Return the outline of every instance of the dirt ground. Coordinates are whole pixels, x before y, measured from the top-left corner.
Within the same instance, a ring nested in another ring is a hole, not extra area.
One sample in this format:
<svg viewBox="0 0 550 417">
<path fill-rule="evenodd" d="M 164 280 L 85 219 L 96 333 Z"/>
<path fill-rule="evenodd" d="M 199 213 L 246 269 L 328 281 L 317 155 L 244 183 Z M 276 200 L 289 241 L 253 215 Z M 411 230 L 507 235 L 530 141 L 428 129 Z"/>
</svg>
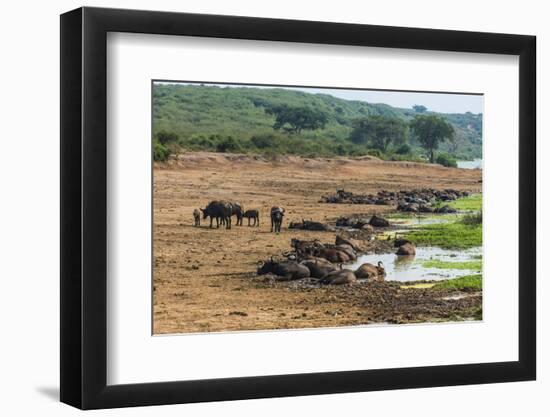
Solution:
<svg viewBox="0 0 550 417">
<path fill-rule="evenodd" d="M 304 219 L 330 222 L 343 215 L 383 213 L 393 209 L 389 206 L 334 204 L 319 204 L 320 196 L 334 193 L 337 188 L 359 193 L 374 193 L 382 189 L 392 191 L 428 187 L 439 189 L 449 188 L 481 192 L 481 171 L 446 168 L 434 165 L 405 162 L 385 162 L 371 158 L 305 159 L 297 157 L 285 157 L 273 162 L 260 157 L 198 152 L 180 155 L 178 159 L 154 166 L 154 334 L 265 329 L 328 327 L 386 322 L 394 323 L 469 319 L 474 318 L 481 306 L 481 294 L 458 295 L 449 291 L 439 292 L 414 289 L 402 289 L 395 283 L 367 284 L 340 287 L 304 288 L 288 283 L 274 283 L 255 274 L 258 262 L 290 249 L 290 238 L 295 237 L 333 243 L 336 233 L 292 230 L 286 228 L 289 222 Z M 248 227 L 246 218 L 242 227 L 210 229 L 205 221 L 198 227 L 193 226 L 193 209 L 206 206 L 214 198 L 241 202 L 245 209 L 260 209 L 260 227 Z M 286 214 L 281 234 L 270 233 L 269 208 L 274 205 L 285 206 Z"/>
</svg>

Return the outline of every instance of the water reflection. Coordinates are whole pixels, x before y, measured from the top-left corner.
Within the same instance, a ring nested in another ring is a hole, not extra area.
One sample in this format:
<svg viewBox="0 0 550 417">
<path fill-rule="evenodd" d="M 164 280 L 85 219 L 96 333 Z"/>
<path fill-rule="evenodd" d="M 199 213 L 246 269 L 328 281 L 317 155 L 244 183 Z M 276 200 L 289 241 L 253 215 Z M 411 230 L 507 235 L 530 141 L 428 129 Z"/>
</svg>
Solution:
<svg viewBox="0 0 550 417">
<path fill-rule="evenodd" d="M 411 265 L 414 261 L 416 256 L 414 255 L 396 255 L 394 262 L 396 268 L 407 268 L 411 266 Z"/>
</svg>

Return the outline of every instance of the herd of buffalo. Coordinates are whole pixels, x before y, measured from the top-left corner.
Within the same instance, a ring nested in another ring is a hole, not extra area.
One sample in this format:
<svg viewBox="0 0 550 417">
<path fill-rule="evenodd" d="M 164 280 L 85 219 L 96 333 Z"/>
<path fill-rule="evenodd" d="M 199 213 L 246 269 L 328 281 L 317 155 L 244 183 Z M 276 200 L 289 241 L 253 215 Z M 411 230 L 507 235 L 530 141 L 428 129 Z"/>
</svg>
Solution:
<svg viewBox="0 0 550 417">
<path fill-rule="evenodd" d="M 220 225 L 225 225 L 226 229 L 231 229 L 232 221 L 232 216 L 236 216 L 236 226 L 243 226 L 243 218 L 248 218 L 248 226 L 260 226 L 258 209 L 244 210 L 241 203 L 219 200 L 214 200 L 209 203 L 206 208 L 194 209 L 193 214 L 195 226 L 200 226 L 201 214 L 203 219 L 210 217 L 210 228 L 213 228 L 213 221 L 215 218 L 217 229 Z M 271 232 L 280 232 L 285 210 L 284 208 L 277 206 L 273 206 L 270 211 L 271 223 Z"/>
<path fill-rule="evenodd" d="M 270 274 L 280 281 L 296 280 L 306 278 L 310 278 L 322 284 L 329 284 L 336 285 L 353 283 L 360 279 L 370 281 L 384 281 L 386 273 L 381 261 L 376 265 L 364 263 L 355 270 L 345 269 L 343 265 L 356 260 L 361 251 L 358 242 L 337 234 L 335 244 L 324 244 L 317 240 L 310 241 L 295 239 L 291 239 L 292 250 L 283 254 L 287 258 L 280 261 L 271 259 L 262 263 L 257 271 L 258 275 Z M 210 218 L 210 229 L 215 219 L 217 229 L 222 225 L 227 229 L 231 229 L 232 217 L 236 216 L 236 225 L 242 226 L 244 217 L 248 219 L 248 226 L 259 226 L 259 209 L 244 210 L 241 203 L 219 200 L 213 200 L 206 207 L 193 210 L 194 226 L 200 226 L 201 221 Z M 271 232 L 280 233 L 286 209 L 279 206 L 273 206 L 270 210 Z M 397 249 L 396 255 L 414 255 L 416 250 L 410 241 L 403 239 L 396 239 L 394 245 Z M 389 221 L 375 215 L 365 224 L 371 227 L 389 227 Z M 302 221 L 301 227 L 317 222 L 310 222 Z M 327 230 L 320 228 L 311 228 L 311 230 Z"/>
<path fill-rule="evenodd" d="M 455 213 L 456 209 L 441 203 L 451 201 L 470 195 L 469 191 L 463 191 L 452 189 L 437 190 L 432 188 L 396 191 L 388 191 L 382 190 L 375 194 L 357 194 L 340 189 L 335 194 L 321 197 L 320 202 L 324 203 L 343 204 L 360 204 L 383 205 L 395 205 L 398 211 L 417 213 Z"/>
<path fill-rule="evenodd" d="M 315 239 L 310 241 L 295 239 L 291 240 L 292 251 L 284 253 L 287 259 L 280 261 L 271 259 L 261 263 L 257 271 L 258 275 L 272 274 L 278 281 L 296 280 L 309 278 L 321 284 L 339 285 L 356 283 L 359 279 L 369 281 L 384 281 L 386 274 L 385 269 L 381 261 L 376 265 L 369 263 L 364 263 L 354 270 L 344 268 L 344 264 L 356 260 L 361 251 L 356 242 L 337 234 L 335 244 L 324 244 Z M 398 253 L 409 249 L 414 251 L 414 246 L 408 241 L 404 239 L 396 239 L 395 246 L 399 245 Z"/>
</svg>

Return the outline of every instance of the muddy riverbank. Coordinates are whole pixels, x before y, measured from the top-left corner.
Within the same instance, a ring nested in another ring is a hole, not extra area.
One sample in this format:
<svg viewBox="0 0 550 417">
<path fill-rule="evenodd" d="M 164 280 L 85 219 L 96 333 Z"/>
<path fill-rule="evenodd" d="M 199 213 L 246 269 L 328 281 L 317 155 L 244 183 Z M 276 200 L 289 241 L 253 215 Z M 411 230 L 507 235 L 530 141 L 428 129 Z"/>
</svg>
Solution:
<svg viewBox="0 0 550 417">
<path fill-rule="evenodd" d="M 328 327 L 386 322 L 395 323 L 477 319 L 481 313 L 481 294 L 469 291 L 408 288 L 394 282 L 336 287 L 305 288 L 293 287 L 291 283 L 276 283 L 256 275 L 257 262 L 288 250 L 291 238 L 318 239 L 323 242 L 334 242 L 335 232 L 328 232 L 287 229 L 288 222 L 309 219 L 321 222 L 331 222 L 342 216 L 384 214 L 394 211 L 393 206 L 340 204 L 319 204 L 320 197 L 340 188 L 363 194 L 419 188 L 454 189 L 475 193 L 481 191 L 481 171 L 446 168 L 434 165 L 403 162 L 385 162 L 372 159 L 303 159 L 291 156 L 274 162 L 255 157 L 203 153 L 183 154 L 182 159 L 154 167 L 154 307 L 154 333 L 174 333 L 266 329 Z M 204 207 L 211 199 L 227 199 L 241 202 L 246 209 L 259 209 L 261 227 L 235 226 L 230 230 L 193 227 L 193 208 Z M 269 232 L 268 210 L 273 205 L 283 205 L 287 211 L 282 232 L 276 235 Z"/>
</svg>

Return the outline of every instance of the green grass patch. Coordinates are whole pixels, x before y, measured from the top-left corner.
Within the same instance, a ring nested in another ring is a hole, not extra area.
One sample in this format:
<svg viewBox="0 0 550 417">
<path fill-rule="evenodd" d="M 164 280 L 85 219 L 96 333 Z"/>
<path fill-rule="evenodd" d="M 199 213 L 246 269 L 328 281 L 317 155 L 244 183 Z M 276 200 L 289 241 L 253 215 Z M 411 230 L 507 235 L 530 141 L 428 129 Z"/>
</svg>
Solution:
<svg viewBox="0 0 550 417">
<path fill-rule="evenodd" d="M 440 289 L 473 290 L 482 290 L 482 274 L 475 274 L 473 275 L 469 275 L 453 279 L 438 282 L 438 283 L 431 288 L 435 289 Z"/>
<path fill-rule="evenodd" d="M 453 201 L 449 202 L 448 205 L 460 211 L 482 211 L 482 194 L 475 194 L 467 197 L 463 197 Z"/>
<path fill-rule="evenodd" d="M 448 269 L 469 270 L 481 271 L 482 267 L 482 261 L 480 260 L 466 261 L 458 262 L 435 260 L 430 260 L 422 262 L 422 266 L 426 268 Z"/>
<path fill-rule="evenodd" d="M 406 237 L 413 242 L 419 245 L 432 246 L 436 246 L 447 249 L 464 249 L 481 246 L 482 242 L 482 224 L 469 225 L 458 222 L 426 225 L 406 233 Z"/>
</svg>

